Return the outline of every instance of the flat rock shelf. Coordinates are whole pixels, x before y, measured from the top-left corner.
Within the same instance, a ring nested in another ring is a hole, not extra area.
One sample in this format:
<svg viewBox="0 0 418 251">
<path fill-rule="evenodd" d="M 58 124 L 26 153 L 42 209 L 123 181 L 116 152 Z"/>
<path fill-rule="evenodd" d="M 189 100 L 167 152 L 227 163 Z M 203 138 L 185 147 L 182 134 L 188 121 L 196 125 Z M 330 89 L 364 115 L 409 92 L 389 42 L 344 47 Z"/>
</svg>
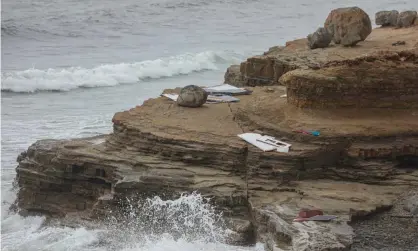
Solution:
<svg viewBox="0 0 418 251">
<path fill-rule="evenodd" d="M 272 48 L 263 55 L 250 58 L 239 66 L 233 66 L 226 72 L 226 83 L 245 86 L 253 93 L 239 97 L 239 102 L 233 103 L 205 104 L 197 108 L 180 107 L 166 97 L 150 98 L 140 106 L 115 114 L 113 118 L 113 130 L 111 134 L 88 138 L 63 140 L 39 140 L 18 157 L 16 184 L 20 187 L 15 204 L 22 214 L 40 213 L 55 217 L 72 216 L 99 220 L 112 212 L 119 212 L 125 199 L 134 196 L 146 197 L 156 195 L 169 199 L 178 198 L 181 193 L 196 191 L 209 198 L 231 223 L 231 243 L 242 244 L 264 243 L 266 250 L 346 250 L 364 247 L 368 233 L 371 238 L 383 238 L 384 234 L 366 222 L 389 222 L 378 218 L 381 213 L 390 209 L 412 218 L 409 236 L 416 236 L 416 216 L 396 204 L 408 194 L 418 190 L 418 26 L 397 29 L 389 27 L 374 29 L 368 38 L 353 47 L 335 46 L 310 50 L 305 39 L 288 42 L 286 46 Z M 289 152 L 264 152 L 240 139 L 237 135 L 249 132 L 262 132 L 292 145 Z M 320 208 L 325 214 L 339 216 L 336 220 L 328 222 L 293 222 L 302 208 Z M 315 130 L 321 132 L 319 136 L 296 133 L 295 130 Z M 406 41 L 404 45 L 392 46 L 398 40 Z M 179 93 L 179 88 L 165 91 L 165 93 Z M 400 221 L 392 219 L 394 227 Z"/>
</svg>

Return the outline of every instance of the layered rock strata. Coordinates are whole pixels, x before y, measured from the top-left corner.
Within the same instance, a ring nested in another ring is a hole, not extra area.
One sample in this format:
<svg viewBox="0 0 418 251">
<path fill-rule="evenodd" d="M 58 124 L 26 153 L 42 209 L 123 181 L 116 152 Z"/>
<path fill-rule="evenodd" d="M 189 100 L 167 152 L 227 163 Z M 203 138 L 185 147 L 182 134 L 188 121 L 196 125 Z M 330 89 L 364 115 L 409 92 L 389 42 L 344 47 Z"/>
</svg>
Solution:
<svg viewBox="0 0 418 251">
<path fill-rule="evenodd" d="M 304 70 L 300 69 L 289 72 L 285 74 L 281 77 L 281 82 L 287 86 L 287 92 L 288 102 L 298 107 L 315 108 L 335 108 L 342 107 L 365 108 L 418 108 L 418 47 L 407 51 L 393 52 L 382 52 L 363 56 L 353 59 L 331 62 L 324 65 L 319 69 L 315 70 L 311 69 Z"/>
<path fill-rule="evenodd" d="M 127 111 L 116 113 L 113 119 L 113 134 L 90 138 L 70 140 L 40 140 L 18 157 L 17 182 L 20 188 L 16 204 L 23 210 L 61 216 L 70 215 L 98 218 L 120 209 L 120 201 L 133 196 L 145 197 L 158 194 L 164 198 L 176 198 L 183 192 L 197 191 L 206 196 L 212 197 L 214 202 L 234 224 L 238 237 L 233 240 L 240 243 L 256 240 L 264 242 L 267 250 L 347 250 L 353 241 L 354 232 L 347 222 L 360 219 L 376 211 L 389 208 L 398 195 L 418 184 L 418 116 L 417 109 L 390 110 L 366 109 L 360 112 L 356 109 L 303 110 L 288 104 L 286 98 L 279 98 L 286 92 L 283 86 L 253 88 L 252 95 L 240 96 L 240 102 L 231 104 L 213 104 L 194 109 L 177 106 L 174 102 L 163 97 L 148 100 L 142 105 Z M 238 138 L 236 134 L 258 130 L 293 144 L 290 153 L 263 152 Z M 298 223 L 292 222 L 300 208 L 319 207 L 326 213 L 339 216 L 338 220 L 330 223 L 310 222 Z M 322 131 L 320 137 L 294 133 L 295 129 L 313 129 Z"/>
<path fill-rule="evenodd" d="M 418 26 L 414 26 L 409 28 L 403 28 L 399 29 L 388 27 L 374 29 L 365 41 L 360 42 L 357 47 L 344 47 L 331 44 L 329 48 L 310 50 L 307 39 L 300 39 L 288 42 L 283 46 L 272 47 L 262 55 L 251 57 L 238 66 L 236 65 L 230 66 L 225 74 L 225 83 L 233 84 L 239 86 L 267 86 L 284 84 L 279 80 L 283 74 L 296 69 L 311 70 L 315 70 L 333 62 L 337 62 L 347 60 L 353 60 L 356 58 L 381 51 L 396 52 L 418 47 Z M 399 46 L 391 46 L 400 40 L 405 41 L 405 45 Z"/>
</svg>

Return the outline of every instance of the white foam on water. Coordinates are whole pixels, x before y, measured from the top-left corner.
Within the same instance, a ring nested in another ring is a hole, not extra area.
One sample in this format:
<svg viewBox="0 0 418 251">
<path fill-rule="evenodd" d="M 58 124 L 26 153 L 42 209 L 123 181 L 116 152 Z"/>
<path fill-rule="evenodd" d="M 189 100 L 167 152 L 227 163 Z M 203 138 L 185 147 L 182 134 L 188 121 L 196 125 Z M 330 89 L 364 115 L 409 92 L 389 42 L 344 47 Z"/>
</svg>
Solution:
<svg viewBox="0 0 418 251">
<path fill-rule="evenodd" d="M 175 200 L 163 200 L 158 196 L 140 201 L 127 200 L 126 208 L 123 219 L 109 216 L 106 224 L 93 229 L 87 229 L 83 227 L 73 228 L 58 226 L 43 225 L 45 217 L 22 217 L 7 210 L 2 210 L 2 222 L 1 249 L 11 251 L 37 250 L 48 251 L 68 251 L 72 250 L 91 251 L 110 251 L 114 250 L 131 251 L 193 251 L 197 250 L 206 251 L 218 251 L 229 250 L 234 251 L 255 250 L 263 250 L 262 245 L 254 247 L 241 247 L 228 245 L 224 243 L 229 230 L 223 225 L 222 214 L 218 214 L 213 206 L 209 204 L 207 200 L 198 193 L 184 194 Z"/>
<path fill-rule="evenodd" d="M 164 77 L 169 77 L 207 70 L 217 70 L 220 63 L 225 63 L 238 62 L 238 58 L 221 52 L 206 51 L 199 53 L 189 53 L 170 57 L 131 63 L 108 64 L 89 69 L 80 67 L 73 67 L 61 69 L 50 69 L 44 70 L 32 68 L 23 71 L 9 72 L 2 73 L 1 82 L 1 91 L 20 92 L 53 91 L 67 91 L 82 87 L 87 88 L 112 86 L 135 83 L 147 79 L 156 79 Z"/>
</svg>

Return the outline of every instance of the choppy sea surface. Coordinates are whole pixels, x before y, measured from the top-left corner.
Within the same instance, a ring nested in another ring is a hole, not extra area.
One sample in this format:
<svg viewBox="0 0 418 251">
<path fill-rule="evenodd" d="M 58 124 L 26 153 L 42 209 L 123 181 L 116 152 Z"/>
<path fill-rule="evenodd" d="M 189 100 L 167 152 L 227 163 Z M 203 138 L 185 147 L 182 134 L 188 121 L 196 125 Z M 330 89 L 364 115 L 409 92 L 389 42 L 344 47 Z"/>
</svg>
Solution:
<svg viewBox="0 0 418 251">
<path fill-rule="evenodd" d="M 231 64 L 238 63 L 247 57 L 265 51 L 271 46 L 282 45 L 289 40 L 304 37 L 322 25 L 330 10 L 340 7 L 359 6 L 367 12 L 374 22 L 374 12 L 381 10 L 397 10 L 418 9 L 418 2 L 414 0 L 394 1 L 348 0 L 344 1 L 308 0 L 281 1 L 277 0 L 123 0 L 119 1 L 101 0 L 3 0 L 1 18 L 1 184 L 1 250 L 136 250 L 151 251 L 160 250 L 247 250 L 248 248 L 229 246 L 223 243 L 222 236 L 225 230 L 215 224 L 220 216 L 197 194 L 186 195 L 174 201 L 163 201 L 158 198 L 149 198 L 148 205 L 141 214 L 132 214 L 131 224 L 121 232 L 115 231 L 120 222 L 97 228 L 77 227 L 45 226 L 43 217 L 21 217 L 9 211 L 9 206 L 15 200 L 16 191 L 11 188 L 15 177 L 16 157 L 38 139 L 82 137 L 111 132 L 111 119 L 114 113 L 139 105 L 147 98 L 158 96 L 163 89 L 193 84 L 209 86 L 222 83 L 225 70 Z M 151 211 L 171 216 L 165 219 L 167 226 L 159 226 L 165 234 L 154 234 L 153 228 L 143 228 L 140 216 Z M 248 249 L 259 250 L 263 248 L 259 245 Z M 190 219 L 190 222 L 180 221 L 180 217 Z M 166 213 L 167 204 L 172 211 Z"/>
</svg>

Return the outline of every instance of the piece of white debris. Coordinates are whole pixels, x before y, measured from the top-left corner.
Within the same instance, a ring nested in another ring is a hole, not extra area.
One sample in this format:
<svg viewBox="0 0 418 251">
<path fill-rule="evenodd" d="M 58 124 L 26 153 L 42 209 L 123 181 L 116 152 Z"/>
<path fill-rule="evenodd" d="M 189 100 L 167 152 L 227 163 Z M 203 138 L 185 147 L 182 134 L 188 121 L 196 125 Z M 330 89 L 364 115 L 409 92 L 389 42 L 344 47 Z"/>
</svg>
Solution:
<svg viewBox="0 0 418 251">
<path fill-rule="evenodd" d="M 238 137 L 255 146 L 263 151 L 272 151 L 276 150 L 278 152 L 282 152 L 286 153 L 289 152 L 291 146 L 292 145 L 285 142 L 275 139 L 274 137 L 263 135 L 256 133 L 246 133 L 242 134 L 239 134 Z"/>
</svg>

